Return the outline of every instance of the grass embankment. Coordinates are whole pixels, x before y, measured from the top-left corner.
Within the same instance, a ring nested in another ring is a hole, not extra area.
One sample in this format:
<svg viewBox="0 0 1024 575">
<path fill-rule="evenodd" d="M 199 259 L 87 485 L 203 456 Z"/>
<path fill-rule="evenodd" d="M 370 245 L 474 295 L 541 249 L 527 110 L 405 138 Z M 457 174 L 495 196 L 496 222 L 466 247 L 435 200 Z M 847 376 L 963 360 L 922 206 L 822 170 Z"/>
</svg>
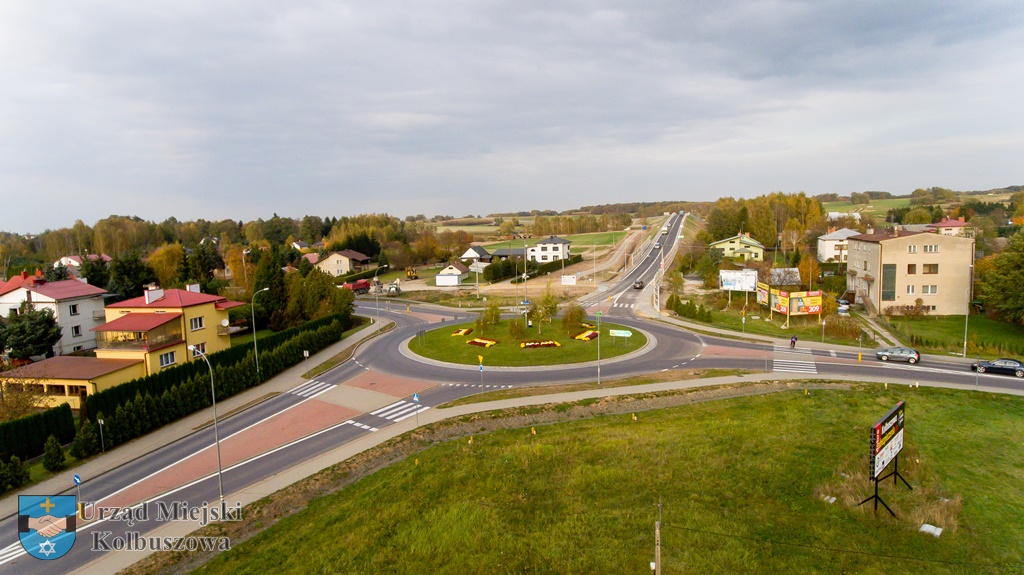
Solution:
<svg viewBox="0 0 1024 575">
<path fill-rule="evenodd" d="M 776 314 L 774 319 L 768 320 L 769 314 L 763 307 L 752 313 L 748 311 L 746 322 L 743 323 L 741 312 L 739 308 L 722 309 L 712 308 L 712 322 L 708 323 L 690 319 L 680 318 L 696 323 L 722 329 L 732 330 L 740 334 L 768 336 L 773 338 L 788 339 L 794 335 L 801 341 L 822 342 L 822 326 L 817 320 L 817 316 L 796 316 L 790 318 L 790 328 L 783 328 L 785 317 Z M 825 332 L 824 343 L 856 346 L 861 344 L 868 349 L 888 344 L 882 341 L 875 341 L 867 337 L 863 339 L 837 337 Z M 741 305 L 743 296 L 739 296 Z M 758 318 L 754 319 L 755 314 Z"/>
<path fill-rule="evenodd" d="M 311 379 L 337 366 L 350 358 L 354 350 L 354 346 L 346 348 L 339 353 L 306 372 L 301 377 L 305 379 Z M 362 329 L 364 325 L 369 323 L 369 318 L 353 317 L 354 321 L 358 323 L 358 326 L 343 333 L 343 339 Z M 396 324 L 390 320 L 379 331 L 383 333 L 394 329 Z"/>
<path fill-rule="evenodd" d="M 520 387 L 490 391 L 465 397 L 437 406 L 442 409 L 463 405 L 523 397 L 548 395 L 571 392 L 634 386 L 670 381 L 678 381 L 742 375 L 765 372 L 739 369 L 713 369 L 672 370 L 641 376 L 603 381 L 600 386 L 595 382 L 555 385 L 544 385 Z"/>
<path fill-rule="evenodd" d="M 937 316 L 917 318 L 890 318 L 886 320 L 899 337 L 908 345 L 912 345 L 922 350 L 949 355 L 952 351 L 963 354 L 965 318 L 960 316 Z M 991 358 L 1008 356 L 1015 357 L 1024 357 L 1024 327 L 1009 323 L 992 320 L 982 316 L 972 315 L 968 322 L 968 339 L 967 352 L 969 357 Z"/>
<path fill-rule="evenodd" d="M 600 337 L 591 341 L 582 341 L 573 339 L 574 334 L 565 334 L 557 320 L 551 324 L 535 323 L 534 327 L 526 330 L 526 337 L 521 340 L 513 338 L 509 333 L 507 319 L 482 334 L 477 329 L 465 336 L 451 336 L 454 331 L 463 328 L 474 328 L 473 322 L 449 325 L 426 332 L 424 338 L 414 337 L 410 342 L 409 347 L 411 351 L 428 358 L 446 362 L 473 365 L 478 365 L 478 355 L 482 355 L 484 366 L 506 366 L 515 367 L 579 363 L 598 360 L 598 339 L 604 340 L 600 345 L 601 359 L 608 359 L 635 351 L 646 344 L 647 338 L 636 329 L 606 322 L 601 322 Z M 560 343 L 562 347 L 520 348 L 520 341 L 543 341 L 551 339 Z M 467 344 L 476 337 L 498 340 L 498 344 L 488 348 Z M 631 338 L 610 337 L 609 330 L 628 330 L 632 332 Z"/>
<path fill-rule="evenodd" d="M 681 406 L 638 414 L 637 422 L 627 414 L 536 427 L 505 430 L 436 445 L 312 503 L 308 507 L 213 560 L 201 573 L 289 573 L 644 573 L 653 555 L 657 503 L 663 502 L 662 556 L 665 573 L 926 573 L 1008 573 L 1024 568 L 1024 530 L 1018 504 L 1024 497 L 1024 453 L 1018 447 L 1024 435 L 1024 398 L 940 389 L 890 389 L 868 384 L 848 391 L 815 389 L 809 396 L 799 390 Z M 869 427 L 900 399 L 907 400 L 907 437 L 899 468 L 914 490 L 886 482 L 879 491 L 900 519 L 856 504 L 872 492 L 865 474 Z M 940 539 L 917 531 L 923 521 L 945 528 Z M 838 498 L 833 505 L 822 500 L 824 495 Z"/>
</svg>

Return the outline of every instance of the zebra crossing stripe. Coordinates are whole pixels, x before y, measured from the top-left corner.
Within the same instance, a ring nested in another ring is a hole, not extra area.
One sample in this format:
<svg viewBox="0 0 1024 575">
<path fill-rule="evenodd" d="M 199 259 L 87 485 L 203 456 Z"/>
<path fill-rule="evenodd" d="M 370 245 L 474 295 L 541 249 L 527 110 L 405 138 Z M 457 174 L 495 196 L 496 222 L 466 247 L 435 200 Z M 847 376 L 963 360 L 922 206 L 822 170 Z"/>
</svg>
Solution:
<svg viewBox="0 0 1024 575">
<path fill-rule="evenodd" d="M 311 380 L 311 381 L 291 390 L 290 393 L 301 397 L 309 398 L 336 387 L 336 385 L 328 383 Z"/>
<path fill-rule="evenodd" d="M 375 411 L 371 412 L 371 415 L 375 415 L 379 417 L 386 418 L 386 416 L 391 414 L 392 412 L 397 411 L 407 404 L 404 400 L 392 404 L 379 409 Z"/>
<path fill-rule="evenodd" d="M 372 432 L 378 431 L 378 429 L 352 420 L 347 420 L 341 425 L 351 425 L 356 427 L 362 429 Z"/>
<path fill-rule="evenodd" d="M 392 420 L 396 423 L 430 409 L 431 408 L 427 406 L 422 406 L 424 407 L 419 408 L 405 414 L 400 417 L 397 417 Z"/>
<path fill-rule="evenodd" d="M 773 351 L 777 353 L 802 354 L 800 355 L 812 355 L 812 350 L 809 348 L 797 348 L 791 349 L 787 346 L 775 345 Z"/>
<path fill-rule="evenodd" d="M 780 360 L 773 360 L 773 371 L 786 372 L 809 373 L 817 374 L 816 364 L 812 361 Z"/>
</svg>

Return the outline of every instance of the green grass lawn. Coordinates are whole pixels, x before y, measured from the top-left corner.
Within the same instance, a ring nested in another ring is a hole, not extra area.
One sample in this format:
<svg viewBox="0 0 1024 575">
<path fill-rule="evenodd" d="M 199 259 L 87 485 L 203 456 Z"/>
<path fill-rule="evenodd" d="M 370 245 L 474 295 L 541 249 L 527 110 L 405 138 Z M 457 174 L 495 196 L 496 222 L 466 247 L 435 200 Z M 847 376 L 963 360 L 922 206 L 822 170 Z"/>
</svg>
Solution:
<svg viewBox="0 0 1024 575">
<path fill-rule="evenodd" d="M 824 202 L 823 207 L 825 212 L 835 211 L 836 212 L 850 212 L 861 210 L 862 214 L 869 215 L 877 219 L 884 219 L 888 210 L 910 205 L 910 197 L 905 198 L 877 199 L 872 201 L 868 204 L 852 204 L 849 202 Z"/>
<path fill-rule="evenodd" d="M 562 347 L 524 349 L 520 347 L 520 342 L 512 338 L 508 332 L 507 320 L 482 335 L 475 330 L 467 336 L 453 337 L 452 333 L 461 328 L 473 328 L 473 323 L 452 324 L 427 332 L 422 339 L 414 337 L 410 342 L 411 351 L 429 358 L 447 362 L 478 365 L 478 355 L 483 355 L 485 366 L 514 366 L 553 365 L 593 361 L 597 360 L 598 340 L 588 341 L 575 340 L 561 330 L 560 320 L 540 326 L 535 322 L 534 327 L 527 330 L 527 337 L 522 341 L 555 339 Z M 602 321 L 601 328 L 601 358 L 606 359 L 632 352 L 646 344 L 646 337 L 636 330 Z M 489 348 L 466 344 L 475 337 L 485 337 L 501 342 Z M 630 329 L 633 335 L 629 338 L 609 337 L 609 329 Z"/>
<path fill-rule="evenodd" d="M 766 321 L 769 317 L 767 309 L 759 309 L 752 313 L 748 312 L 747 318 L 744 324 L 739 310 L 731 308 L 727 310 L 712 309 L 712 323 L 709 324 L 695 320 L 686 320 L 718 328 L 731 330 L 752 335 L 760 335 L 786 339 L 796 335 L 800 341 L 809 341 L 822 342 L 822 326 L 817 321 L 817 316 L 795 316 L 791 318 L 790 326 L 787 330 L 782 328 L 786 317 L 776 314 L 774 320 Z M 844 345 L 858 345 L 862 341 L 856 338 L 848 339 L 835 337 L 826 333 L 823 342 Z M 862 343 L 866 347 L 875 347 L 877 343 L 865 338 Z M 753 319 L 753 315 L 758 315 L 759 319 Z M 739 295 L 740 300 L 742 304 L 742 295 Z"/>
<path fill-rule="evenodd" d="M 964 316 L 935 316 L 911 319 L 905 318 L 892 318 L 887 320 L 897 335 L 906 343 L 935 353 L 963 352 L 964 336 Z M 991 320 L 982 316 L 972 315 L 968 322 L 968 356 L 989 358 L 1007 356 L 1024 357 L 1024 327 L 1006 322 Z"/>
<path fill-rule="evenodd" d="M 608 246 L 615 245 L 625 237 L 626 232 L 622 231 L 604 232 L 558 236 L 575 244 L 574 248 L 587 248 L 595 245 L 600 246 Z M 500 248 L 522 248 L 525 241 L 528 248 L 535 245 L 545 237 L 534 237 L 534 238 L 510 240 L 488 244 L 484 246 L 490 253 Z"/>
<path fill-rule="evenodd" d="M 706 402 L 641 413 L 634 423 L 628 413 L 543 426 L 500 431 L 440 443 L 323 498 L 209 562 L 200 573 L 402 573 L 463 574 L 524 573 L 590 574 L 646 573 L 653 556 L 657 503 L 663 503 L 662 558 L 665 573 L 734 574 L 872 573 L 985 574 L 1020 572 L 1024 563 L 1024 525 L 1019 508 L 1024 496 L 1024 398 L 940 389 L 884 389 L 874 384 L 847 391 L 803 390 Z M 872 493 L 866 475 L 869 427 L 900 399 L 907 401 L 906 443 L 899 466 L 914 491 L 886 482 L 879 491 L 900 519 L 855 504 Z M 923 521 L 945 528 L 940 539 L 917 531 Z M 823 496 L 836 496 L 834 505 L 823 501 Z"/>
<path fill-rule="evenodd" d="M 250 330 L 237 333 L 231 336 L 231 346 L 246 345 L 252 345 L 253 339 L 253 335 L 250 326 Z M 257 335 L 260 339 L 271 335 L 275 332 L 269 329 L 265 329 L 257 331 Z"/>
</svg>

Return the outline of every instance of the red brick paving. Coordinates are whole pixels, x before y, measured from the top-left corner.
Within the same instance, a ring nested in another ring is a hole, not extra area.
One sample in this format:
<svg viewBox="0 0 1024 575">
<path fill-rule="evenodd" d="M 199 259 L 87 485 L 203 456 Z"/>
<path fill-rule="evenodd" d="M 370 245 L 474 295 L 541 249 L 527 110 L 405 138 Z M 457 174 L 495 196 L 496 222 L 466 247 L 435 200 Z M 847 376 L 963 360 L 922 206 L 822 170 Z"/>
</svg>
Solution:
<svg viewBox="0 0 1024 575">
<path fill-rule="evenodd" d="M 358 411 L 315 399 L 312 399 L 264 421 L 221 442 L 222 467 L 227 467 L 339 423 L 358 415 Z M 101 506 L 130 506 L 185 484 L 217 470 L 216 451 L 212 445 L 212 430 L 207 430 L 211 439 L 210 447 L 101 502 Z"/>
<path fill-rule="evenodd" d="M 437 384 L 409 379 L 373 371 L 368 371 L 344 383 L 343 385 L 369 390 L 401 398 L 433 387 Z"/>
<path fill-rule="evenodd" d="M 738 358 L 762 358 L 766 355 L 764 350 L 751 349 L 714 345 L 708 345 L 701 351 L 702 357 L 709 356 L 722 356 Z"/>
</svg>

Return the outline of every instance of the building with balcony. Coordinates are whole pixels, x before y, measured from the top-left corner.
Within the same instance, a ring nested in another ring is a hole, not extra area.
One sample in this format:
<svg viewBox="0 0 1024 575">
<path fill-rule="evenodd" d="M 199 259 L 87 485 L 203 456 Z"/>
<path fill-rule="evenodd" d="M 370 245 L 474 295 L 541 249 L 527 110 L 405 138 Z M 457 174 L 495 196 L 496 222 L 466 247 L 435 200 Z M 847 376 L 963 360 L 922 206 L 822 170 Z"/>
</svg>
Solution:
<svg viewBox="0 0 1024 575">
<path fill-rule="evenodd" d="M 969 237 L 951 236 L 933 232 L 912 232 L 900 231 L 875 233 L 870 228 L 868 233 L 850 237 L 847 277 L 847 296 L 852 295 L 855 302 L 863 304 L 871 316 L 884 313 L 888 307 L 914 306 L 919 298 L 932 315 L 962 315 L 967 313 L 971 286 L 975 240 Z"/>
<path fill-rule="evenodd" d="M 564 260 L 570 258 L 570 249 L 571 241 L 554 236 L 536 242 L 538 243 L 534 246 L 527 248 L 527 258 L 535 262 L 544 263 L 552 261 Z"/>
<path fill-rule="evenodd" d="M 228 300 L 221 296 L 200 293 L 197 284 L 186 290 L 150 288 L 140 297 L 116 303 L 106 307 L 106 324 L 92 329 L 97 335 L 96 357 L 106 359 L 129 359 L 143 362 L 146 375 L 195 359 L 199 355 L 186 349 L 191 346 L 204 353 L 211 354 L 230 347 L 230 334 L 241 329 L 228 326 L 228 309 L 245 304 Z"/>
<path fill-rule="evenodd" d="M 12 311 L 18 313 L 24 304 L 31 304 L 34 310 L 50 309 L 61 328 L 62 337 L 53 347 L 53 355 L 63 355 L 96 347 L 96 336 L 91 330 L 105 322 L 104 304 L 107 291 L 76 279 L 48 282 L 40 275 L 30 275 L 24 273 L 0 287 L 0 313 L 6 318 Z"/>
</svg>

